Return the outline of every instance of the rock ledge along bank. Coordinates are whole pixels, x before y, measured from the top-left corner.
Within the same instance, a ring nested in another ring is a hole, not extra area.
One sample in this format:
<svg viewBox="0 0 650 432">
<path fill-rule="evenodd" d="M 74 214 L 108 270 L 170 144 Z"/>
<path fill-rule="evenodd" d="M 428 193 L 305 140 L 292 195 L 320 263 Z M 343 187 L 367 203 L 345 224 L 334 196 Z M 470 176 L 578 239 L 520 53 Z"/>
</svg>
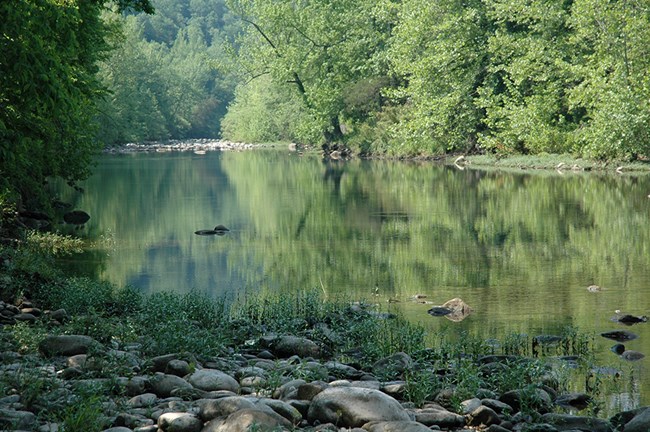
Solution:
<svg viewBox="0 0 650 432">
<path fill-rule="evenodd" d="M 107 148 L 104 152 L 111 154 L 123 154 L 136 153 L 157 152 L 161 153 L 168 152 L 193 152 L 197 154 L 204 154 L 208 151 L 235 151 L 248 150 L 265 147 L 263 145 L 235 142 L 226 140 L 208 139 L 190 139 L 186 140 L 174 140 L 162 142 L 129 143 L 122 145 Z"/>
<path fill-rule="evenodd" d="M 646 432 L 650 430 L 650 406 L 620 413 L 607 420 L 593 417 L 563 413 L 557 406 L 583 404 L 590 396 L 582 394 L 557 394 L 549 387 L 540 384 L 531 398 L 530 389 L 515 390 L 500 394 L 487 390 L 478 390 L 476 397 L 462 402 L 454 409 L 449 401 L 454 388 L 440 390 L 419 407 L 405 400 L 407 384 L 402 375 L 417 366 L 408 354 L 398 353 L 378 361 L 369 370 L 332 360 L 318 344 L 305 337 L 269 334 L 262 337 L 252 346 L 223 356 L 200 358 L 189 353 L 174 353 L 148 358 L 143 357 L 140 345 L 107 346 L 85 335 L 50 335 L 39 341 L 39 354 L 24 355 L 9 351 L 0 352 L 0 381 L 3 385 L 0 397 L 0 429 L 47 432 L 63 430 L 63 426 L 48 418 L 48 411 L 60 406 L 75 407 L 89 402 L 82 395 L 95 394 L 111 395 L 98 407 L 96 422 L 101 423 L 105 432 L 228 432 L 251 431 L 355 431 L 359 432 L 484 431 L 492 432 L 533 431 Z M 17 321 L 34 322 L 47 315 L 64 320 L 67 314 L 61 310 L 45 314 L 32 306 L 30 310 L 0 302 L 1 330 L 8 332 Z M 489 356 L 480 360 L 484 373 L 509 367 L 506 356 Z M 48 385 L 34 385 L 30 394 L 6 387 L 8 383 L 26 379 L 41 380 Z M 109 363 L 122 374 L 109 378 L 93 378 Z M 289 378 L 301 375 L 308 379 Z"/>
</svg>

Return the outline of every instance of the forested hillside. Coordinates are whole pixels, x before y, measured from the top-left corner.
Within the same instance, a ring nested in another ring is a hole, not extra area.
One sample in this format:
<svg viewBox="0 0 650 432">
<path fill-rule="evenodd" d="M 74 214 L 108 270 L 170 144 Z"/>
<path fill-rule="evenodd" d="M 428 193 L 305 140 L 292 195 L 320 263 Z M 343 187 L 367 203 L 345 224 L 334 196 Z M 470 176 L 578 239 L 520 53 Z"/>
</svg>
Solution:
<svg viewBox="0 0 650 432">
<path fill-rule="evenodd" d="M 237 28 L 222 0 L 157 0 L 152 3 L 157 11 L 154 15 L 128 14 L 120 19 L 111 16 L 112 21 L 118 21 L 122 29 L 121 38 L 115 41 L 118 47 L 100 66 L 99 75 L 101 81 L 111 92 L 101 105 L 99 139 L 108 144 L 177 138 L 218 137 L 221 120 L 232 97 L 235 85 L 222 70 L 231 56 L 227 53 Z"/>
</svg>

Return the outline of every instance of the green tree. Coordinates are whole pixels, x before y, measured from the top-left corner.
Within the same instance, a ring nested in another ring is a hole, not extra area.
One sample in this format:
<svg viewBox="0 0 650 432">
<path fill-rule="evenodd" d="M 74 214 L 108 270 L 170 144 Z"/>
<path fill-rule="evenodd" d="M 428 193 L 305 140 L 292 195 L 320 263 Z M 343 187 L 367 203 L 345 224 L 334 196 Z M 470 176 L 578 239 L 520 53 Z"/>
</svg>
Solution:
<svg viewBox="0 0 650 432">
<path fill-rule="evenodd" d="M 483 113 L 475 105 L 477 90 L 486 74 L 486 69 L 489 58 L 487 47 L 490 25 L 486 17 L 484 2 L 477 0 L 468 1 L 448 0 L 429 2 L 422 0 L 405 0 L 400 11 L 400 20 L 391 39 L 390 58 L 393 69 L 399 76 L 404 77 L 404 83 L 392 96 L 406 102 L 406 113 L 400 124 L 402 140 L 409 153 L 438 153 L 450 150 L 464 150 L 475 145 Z"/>
<path fill-rule="evenodd" d="M 583 153 L 591 157 L 604 158 L 626 158 L 650 154 L 650 74 L 650 2 L 625 0 L 616 2 L 596 0 L 576 0 L 572 6 L 571 26 L 576 30 L 572 41 L 577 59 L 574 71 L 578 85 L 569 93 L 571 106 L 586 113 L 584 122 L 576 135 Z"/>
<path fill-rule="evenodd" d="M 571 66 L 573 58 L 570 40 L 572 33 L 568 24 L 571 3 L 545 0 L 537 0 L 521 3 L 510 2 L 503 0 L 492 0 L 488 2 L 487 14 L 494 27 L 488 42 L 487 48 L 490 55 L 489 74 L 480 89 L 479 106 L 485 109 L 485 123 L 488 129 L 480 136 L 484 148 L 506 153 L 511 152 L 538 153 L 543 151 L 558 153 L 575 150 L 573 131 L 580 125 L 582 111 L 569 109 L 568 93 L 575 84 Z"/>
<path fill-rule="evenodd" d="M 138 141 L 191 138 L 196 137 L 217 137 L 220 132 L 220 121 L 232 96 L 235 84 L 230 77 L 220 71 L 218 66 L 226 55 L 222 42 L 232 37 L 227 34 L 235 31 L 222 0 L 182 1 L 169 1 L 161 0 L 156 3 L 157 12 L 154 16 L 128 15 L 121 20 L 124 36 L 120 50 L 116 50 L 102 65 L 101 74 L 103 81 L 111 93 L 103 105 L 99 121 L 102 129 L 99 137 L 108 144 Z"/>
<path fill-rule="evenodd" d="M 237 44 L 239 48 L 237 67 L 242 73 L 242 81 L 248 81 L 266 74 L 270 75 L 275 83 L 292 86 L 314 118 L 314 128 L 323 131 L 324 140 L 337 141 L 342 138 L 341 122 L 346 112 L 345 91 L 350 84 L 371 78 L 385 76 L 389 69 L 383 52 L 391 27 L 390 16 L 385 15 L 386 5 L 392 5 L 391 1 L 378 2 L 365 1 L 302 0 L 298 2 L 285 0 L 271 2 L 260 0 L 251 1 L 229 0 L 227 5 L 246 25 L 246 32 Z"/>
<path fill-rule="evenodd" d="M 103 1 L 19 0 L 0 4 L 0 170 L 0 188 L 14 194 L 27 207 L 40 207 L 46 202 L 42 184 L 50 177 L 60 177 L 71 183 L 87 176 L 92 159 L 99 146 L 93 136 L 92 121 L 96 102 L 103 89 L 96 77 L 97 63 L 106 53 L 109 48 L 107 40 L 112 30 L 100 17 L 105 8 Z M 147 0 L 120 0 L 117 5 L 122 9 L 153 11 Z"/>
</svg>

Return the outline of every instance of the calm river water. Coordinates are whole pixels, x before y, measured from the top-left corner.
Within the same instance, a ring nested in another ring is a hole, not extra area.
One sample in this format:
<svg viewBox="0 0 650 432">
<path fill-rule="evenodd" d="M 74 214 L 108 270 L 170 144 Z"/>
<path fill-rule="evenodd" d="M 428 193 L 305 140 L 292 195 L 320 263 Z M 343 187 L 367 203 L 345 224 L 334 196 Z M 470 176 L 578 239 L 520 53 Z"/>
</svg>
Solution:
<svg viewBox="0 0 650 432">
<path fill-rule="evenodd" d="M 650 315 L 650 178 L 578 173 L 532 172 L 512 173 L 464 170 L 432 164 L 377 161 L 328 162 L 287 152 L 266 150 L 241 152 L 139 154 L 102 157 L 93 177 L 85 182 L 83 195 L 67 189 L 61 197 L 92 215 L 85 229 L 91 238 L 104 238 L 97 248 L 68 264 L 82 271 L 122 285 L 131 284 L 145 292 L 198 290 L 217 297 L 269 292 L 291 293 L 297 290 L 317 289 L 332 297 L 339 295 L 376 302 L 385 310 L 401 310 L 410 320 L 423 323 L 430 332 L 468 333 L 484 338 L 502 338 L 510 333 L 557 334 L 570 325 L 595 336 L 595 343 L 603 356 L 597 360 L 621 369 L 630 379 L 623 392 L 612 395 L 610 404 L 625 407 L 650 402 L 650 322 L 627 328 L 609 320 L 617 310 L 636 315 Z M 623 364 L 608 348 L 615 343 L 597 335 L 602 331 L 627 329 L 641 336 L 626 346 L 649 355 L 639 362 Z M 415 294 L 427 295 L 425 300 L 437 305 L 459 296 L 475 310 L 461 323 L 427 315 L 430 305 L 408 300 Z M 195 230 L 213 228 L 220 223 L 231 229 L 225 236 L 197 236 Z M 589 292 L 590 284 L 602 287 L 600 292 Z"/>
</svg>

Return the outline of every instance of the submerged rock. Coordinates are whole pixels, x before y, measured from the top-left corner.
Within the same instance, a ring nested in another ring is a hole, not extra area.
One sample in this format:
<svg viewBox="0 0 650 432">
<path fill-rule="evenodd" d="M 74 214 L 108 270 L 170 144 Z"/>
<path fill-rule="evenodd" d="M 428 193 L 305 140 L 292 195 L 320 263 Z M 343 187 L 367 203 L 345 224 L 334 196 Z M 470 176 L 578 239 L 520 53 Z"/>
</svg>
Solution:
<svg viewBox="0 0 650 432">
<path fill-rule="evenodd" d="M 622 330 L 615 330 L 613 331 L 605 332 L 601 333 L 602 338 L 603 337 L 621 342 L 629 341 L 638 338 L 638 335 L 628 331 Z"/>
</svg>

